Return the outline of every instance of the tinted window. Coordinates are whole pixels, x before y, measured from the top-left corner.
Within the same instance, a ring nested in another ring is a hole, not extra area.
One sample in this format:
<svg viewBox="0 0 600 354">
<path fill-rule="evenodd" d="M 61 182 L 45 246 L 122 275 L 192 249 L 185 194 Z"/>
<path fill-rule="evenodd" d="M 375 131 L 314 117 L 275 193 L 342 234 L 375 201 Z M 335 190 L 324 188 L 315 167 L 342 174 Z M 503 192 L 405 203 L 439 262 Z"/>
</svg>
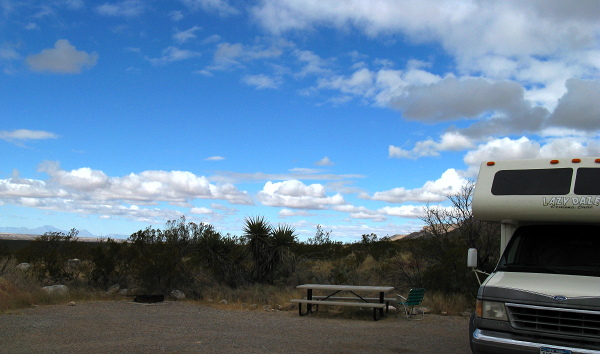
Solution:
<svg viewBox="0 0 600 354">
<path fill-rule="evenodd" d="M 577 175 L 575 184 L 574 193 L 580 195 L 600 195 L 600 168 L 579 168 L 577 171 Z"/>
<path fill-rule="evenodd" d="M 505 170 L 499 171 L 495 174 L 492 186 L 492 194 L 497 195 L 565 195 L 569 193 L 573 171 L 571 168 L 559 168 L 557 169 L 541 169 L 519 170 Z"/>
<path fill-rule="evenodd" d="M 600 276 L 600 260 L 598 256 L 600 252 L 600 227 L 583 225 L 538 225 L 534 226 L 523 226 L 516 231 L 498 265 L 499 270 L 519 272 L 532 272 L 555 273 Z"/>
</svg>

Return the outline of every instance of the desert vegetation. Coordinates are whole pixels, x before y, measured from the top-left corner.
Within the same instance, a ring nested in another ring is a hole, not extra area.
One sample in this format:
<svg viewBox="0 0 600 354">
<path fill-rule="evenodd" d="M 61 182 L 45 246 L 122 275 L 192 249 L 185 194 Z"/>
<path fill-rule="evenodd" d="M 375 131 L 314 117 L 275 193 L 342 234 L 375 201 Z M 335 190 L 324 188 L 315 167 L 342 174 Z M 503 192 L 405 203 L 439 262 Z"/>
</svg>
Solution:
<svg viewBox="0 0 600 354">
<path fill-rule="evenodd" d="M 481 268 L 491 270 L 498 258 L 499 226 L 473 220 L 470 209 L 473 185 L 469 184 L 456 194 L 449 197 L 452 208 L 425 207 L 422 219 L 425 225 L 422 231 L 397 240 L 370 234 L 350 244 L 331 240 L 331 232 L 317 226 L 315 236 L 304 242 L 299 241 L 293 227 L 285 224 L 273 225 L 262 216 L 247 217 L 241 236 L 223 234 L 208 224 L 189 222 L 185 218 L 169 221 L 162 229 L 148 228 L 135 232 L 126 241 L 105 239 L 94 242 L 80 242 L 77 237 L 78 231 L 47 233 L 19 248 L 12 248 L 5 242 L 0 241 L 0 311 L 55 301 L 39 290 L 44 285 L 65 284 L 70 290 L 68 301 L 111 298 L 108 288 L 128 289 L 121 294 L 170 294 L 174 289 L 183 292 L 189 300 L 227 299 L 229 303 L 269 305 L 286 303 L 290 298 L 301 296 L 294 287 L 303 283 L 320 283 L 366 285 L 390 285 L 405 293 L 412 287 L 427 288 L 426 305 L 435 312 L 460 313 L 470 306 L 478 285 L 474 276 L 465 266 L 467 250 L 471 247 L 478 247 Z M 16 266 L 28 262 L 29 270 Z"/>
</svg>

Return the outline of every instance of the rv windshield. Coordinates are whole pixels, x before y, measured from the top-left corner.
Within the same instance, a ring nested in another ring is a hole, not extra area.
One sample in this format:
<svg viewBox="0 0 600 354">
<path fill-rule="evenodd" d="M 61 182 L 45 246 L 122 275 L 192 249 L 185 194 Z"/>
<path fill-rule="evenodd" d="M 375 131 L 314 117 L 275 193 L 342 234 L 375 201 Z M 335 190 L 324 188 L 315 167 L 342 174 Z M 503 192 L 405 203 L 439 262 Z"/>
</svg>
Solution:
<svg viewBox="0 0 600 354">
<path fill-rule="evenodd" d="M 592 276 L 600 276 L 600 226 L 572 225 L 536 225 L 534 226 L 522 226 L 515 233 L 499 262 L 497 270 L 515 272 L 552 273 Z"/>
</svg>

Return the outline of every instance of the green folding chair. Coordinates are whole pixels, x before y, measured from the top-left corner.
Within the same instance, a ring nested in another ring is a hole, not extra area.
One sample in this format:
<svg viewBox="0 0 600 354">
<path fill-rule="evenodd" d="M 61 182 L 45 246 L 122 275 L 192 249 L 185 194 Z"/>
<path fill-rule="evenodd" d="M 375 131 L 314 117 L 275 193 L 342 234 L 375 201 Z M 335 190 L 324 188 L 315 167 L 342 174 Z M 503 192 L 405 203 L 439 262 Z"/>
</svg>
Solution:
<svg viewBox="0 0 600 354">
<path fill-rule="evenodd" d="M 417 307 L 420 307 L 424 297 L 425 292 L 425 288 L 418 288 L 410 290 L 407 297 L 398 294 L 398 308 L 401 304 L 404 307 L 406 318 L 411 319 L 419 314 L 420 311 L 422 316 L 418 319 L 420 320 L 424 319 L 424 312 L 421 308 L 418 312 Z M 398 315 L 398 309 L 396 309 L 396 318 Z"/>
</svg>

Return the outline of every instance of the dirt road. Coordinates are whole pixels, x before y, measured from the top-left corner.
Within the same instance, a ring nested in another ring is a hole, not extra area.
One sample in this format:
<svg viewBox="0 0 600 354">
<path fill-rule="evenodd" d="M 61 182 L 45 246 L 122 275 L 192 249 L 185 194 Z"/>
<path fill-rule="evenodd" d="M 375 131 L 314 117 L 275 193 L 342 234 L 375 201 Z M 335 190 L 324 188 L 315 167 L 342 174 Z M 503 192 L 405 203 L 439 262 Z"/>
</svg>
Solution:
<svg viewBox="0 0 600 354">
<path fill-rule="evenodd" d="M 396 318 L 392 315 L 379 321 L 374 321 L 367 316 L 363 318 L 344 318 L 327 316 L 323 314 L 300 317 L 296 311 L 260 311 L 226 310 L 185 302 L 168 302 L 153 304 L 140 304 L 129 301 L 79 303 L 72 306 L 65 305 L 43 306 L 0 315 L 0 352 L 5 353 L 202 353 L 264 353 L 268 352 L 283 353 L 390 353 L 470 353 L 467 335 L 468 319 L 460 317 L 429 315 L 422 321 L 410 321 L 402 317 Z"/>
</svg>

